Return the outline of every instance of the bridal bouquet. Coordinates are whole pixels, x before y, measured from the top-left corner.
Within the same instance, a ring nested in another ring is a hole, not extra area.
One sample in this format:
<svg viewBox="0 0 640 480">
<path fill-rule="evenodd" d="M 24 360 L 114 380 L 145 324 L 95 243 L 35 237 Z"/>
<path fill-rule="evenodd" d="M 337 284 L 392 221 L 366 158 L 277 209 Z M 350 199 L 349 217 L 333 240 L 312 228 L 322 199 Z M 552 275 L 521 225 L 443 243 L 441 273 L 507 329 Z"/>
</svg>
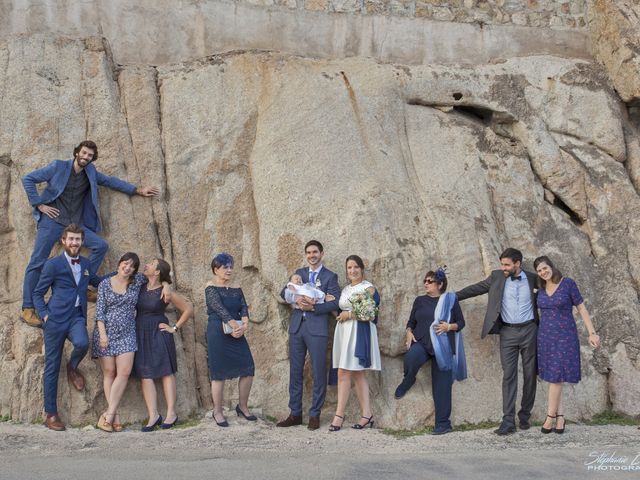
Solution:
<svg viewBox="0 0 640 480">
<path fill-rule="evenodd" d="M 375 302 L 372 295 L 366 290 L 361 293 L 356 293 L 351 296 L 349 300 L 352 306 L 352 311 L 357 320 L 364 321 L 370 321 L 374 319 L 378 313 L 378 307 Z"/>
</svg>

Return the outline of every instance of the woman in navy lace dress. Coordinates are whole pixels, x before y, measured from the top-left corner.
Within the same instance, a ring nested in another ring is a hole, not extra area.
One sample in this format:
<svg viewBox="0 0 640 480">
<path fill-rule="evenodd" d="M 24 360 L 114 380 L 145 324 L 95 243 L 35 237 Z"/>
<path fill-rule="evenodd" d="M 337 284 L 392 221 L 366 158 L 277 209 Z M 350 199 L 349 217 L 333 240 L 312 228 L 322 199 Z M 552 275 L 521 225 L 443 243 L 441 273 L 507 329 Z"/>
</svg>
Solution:
<svg viewBox="0 0 640 480">
<path fill-rule="evenodd" d="M 563 383 L 577 383 L 581 380 L 580 345 L 576 323 L 573 316 L 573 307 L 576 307 L 589 334 L 588 341 L 592 348 L 597 348 L 601 341 L 596 333 L 575 281 L 567 277 L 563 277 L 561 273 L 545 255 L 534 259 L 534 267 L 538 275 L 540 289 L 537 295 L 537 305 L 540 310 L 540 320 L 537 349 L 539 378 L 549 383 L 547 417 L 541 429 L 542 433 L 563 433 L 565 429 L 564 416 L 562 412 L 561 400 Z"/>
<path fill-rule="evenodd" d="M 143 267 L 147 282 L 140 291 L 136 308 L 136 328 L 138 349 L 135 355 L 134 364 L 135 375 L 141 379 L 142 392 L 149 415 L 147 425 L 141 428 L 143 432 L 152 432 L 159 424 L 164 430 L 173 427 L 178 419 L 175 409 L 176 399 L 176 387 L 177 357 L 174 336 L 193 314 L 193 305 L 175 291 L 171 295 L 171 303 L 182 313 L 174 325 L 170 325 L 165 313 L 168 304 L 161 298 L 163 284 L 171 284 L 171 267 L 166 261 L 156 258 Z M 164 422 L 158 411 L 155 379 L 161 379 L 167 410 Z"/>
<path fill-rule="evenodd" d="M 248 410 L 248 400 L 255 370 L 254 362 L 245 336 L 249 322 L 247 305 L 241 289 L 229 287 L 233 271 L 233 257 L 224 253 L 215 256 L 211 264 L 213 278 L 205 289 L 208 318 L 207 334 L 208 350 L 208 359 L 212 396 L 214 406 L 213 415 L 215 422 L 222 427 L 227 427 L 228 423 L 224 417 L 222 409 L 224 382 L 228 379 L 239 378 L 239 403 L 236 407 L 236 414 L 250 421 L 258 420 Z M 225 325 L 230 333 L 225 333 Z"/>
</svg>

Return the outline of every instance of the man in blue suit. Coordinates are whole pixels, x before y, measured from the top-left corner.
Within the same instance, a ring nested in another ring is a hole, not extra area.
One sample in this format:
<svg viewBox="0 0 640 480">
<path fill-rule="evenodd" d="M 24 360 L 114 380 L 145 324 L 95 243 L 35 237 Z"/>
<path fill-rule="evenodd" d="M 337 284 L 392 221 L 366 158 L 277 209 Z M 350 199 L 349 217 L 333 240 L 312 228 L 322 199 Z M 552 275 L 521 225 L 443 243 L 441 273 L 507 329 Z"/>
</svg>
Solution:
<svg viewBox="0 0 640 480">
<path fill-rule="evenodd" d="M 44 266 L 37 285 L 33 293 L 33 299 L 38 315 L 45 321 L 43 326 L 45 351 L 44 384 L 44 404 L 46 415 L 45 425 L 52 430 L 60 431 L 66 428 L 60 419 L 57 410 L 57 391 L 59 371 L 65 340 L 69 339 L 74 348 L 67 366 L 68 379 L 78 391 L 84 388 L 84 378 L 77 367 L 88 351 L 89 341 L 86 327 L 87 309 L 87 290 L 89 283 L 96 285 L 100 279 L 91 271 L 90 262 L 87 258 L 78 256 L 85 236 L 83 229 L 77 225 L 71 224 L 64 229 L 61 240 L 64 250 L 62 254 L 47 261 Z M 47 303 L 44 298 L 49 288 L 52 293 Z"/>
<path fill-rule="evenodd" d="M 326 396 L 327 376 L 327 355 L 329 320 L 333 311 L 337 311 L 340 292 L 337 275 L 322 265 L 323 247 L 319 241 L 311 240 L 305 246 L 305 255 L 309 267 L 296 270 L 304 283 L 312 283 L 327 295 L 332 295 L 335 299 L 321 303 L 316 303 L 307 297 L 288 297 L 286 286 L 281 293 L 282 298 L 293 306 L 289 329 L 289 350 L 290 364 L 289 401 L 290 415 L 284 420 L 276 424 L 280 427 L 288 427 L 302 424 L 303 371 L 307 350 L 310 357 L 313 376 L 313 398 L 309 413 L 308 430 L 317 430 L 320 425 L 320 413 Z"/>
<path fill-rule="evenodd" d="M 90 263 L 90 273 L 96 273 L 103 260 L 108 248 L 107 242 L 98 235 L 101 229 L 98 195 L 98 186 L 102 185 L 132 195 L 136 194 L 147 197 L 157 195 L 160 190 L 156 187 L 138 187 L 114 177 L 107 176 L 98 172 L 92 162 L 98 159 L 98 151 L 95 142 L 85 140 L 75 148 L 73 160 L 55 160 L 48 165 L 23 176 L 22 182 L 29 201 L 33 208 L 33 215 L 37 222 L 37 233 L 33 252 L 24 276 L 21 320 L 35 328 L 43 325 L 34 308 L 33 293 L 44 264 L 65 227 L 71 224 L 82 225 L 85 231 L 84 245 L 91 250 Z M 47 181 L 47 186 L 40 194 L 37 189 L 36 185 Z"/>
</svg>

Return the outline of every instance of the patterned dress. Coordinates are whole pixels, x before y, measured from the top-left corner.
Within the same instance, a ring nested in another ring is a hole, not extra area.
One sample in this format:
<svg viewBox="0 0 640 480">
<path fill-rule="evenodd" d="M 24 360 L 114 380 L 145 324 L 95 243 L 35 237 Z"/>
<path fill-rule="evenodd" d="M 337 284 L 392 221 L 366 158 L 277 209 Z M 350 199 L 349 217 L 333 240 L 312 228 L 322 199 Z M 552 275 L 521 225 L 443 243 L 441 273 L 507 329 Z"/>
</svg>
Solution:
<svg viewBox="0 0 640 480">
<path fill-rule="evenodd" d="M 552 383 L 577 383 L 581 380 L 580 347 L 576 324 L 573 315 L 573 307 L 584 302 L 576 284 L 571 278 L 563 277 L 554 294 L 549 296 L 544 289 L 540 289 L 537 296 L 537 305 L 540 310 L 540 324 L 538 332 L 537 347 L 539 377 L 543 380 Z"/>
<path fill-rule="evenodd" d="M 247 341 L 244 335 L 239 338 L 235 338 L 223 332 L 222 323 L 233 319 L 239 321 L 244 316 L 248 316 L 248 308 L 242 290 L 238 288 L 232 288 L 213 286 L 208 286 L 205 290 L 205 296 L 207 307 L 208 317 L 207 334 L 209 371 L 211 380 L 223 380 L 254 375 L 255 367 L 251 352 Z"/>
<path fill-rule="evenodd" d="M 98 296 L 96 304 L 96 324 L 93 331 L 92 350 L 92 358 L 120 355 L 129 352 L 137 352 L 136 329 L 136 306 L 141 287 L 147 282 L 147 278 L 138 272 L 124 294 L 114 292 L 111 285 L 111 278 L 107 278 L 100 282 L 98 289 Z M 99 342 L 99 330 L 97 326 L 98 320 L 104 323 L 108 339 L 108 346 L 106 350 L 101 350 Z"/>
<path fill-rule="evenodd" d="M 142 285 L 137 304 L 136 329 L 138 350 L 135 355 L 134 366 L 134 373 L 137 378 L 157 379 L 177 373 L 177 359 L 175 342 L 173 333 L 161 331 L 159 327 L 160 323 L 170 324 L 164 313 L 167 305 L 161 298 L 163 287 L 147 290 L 147 285 Z"/>
</svg>

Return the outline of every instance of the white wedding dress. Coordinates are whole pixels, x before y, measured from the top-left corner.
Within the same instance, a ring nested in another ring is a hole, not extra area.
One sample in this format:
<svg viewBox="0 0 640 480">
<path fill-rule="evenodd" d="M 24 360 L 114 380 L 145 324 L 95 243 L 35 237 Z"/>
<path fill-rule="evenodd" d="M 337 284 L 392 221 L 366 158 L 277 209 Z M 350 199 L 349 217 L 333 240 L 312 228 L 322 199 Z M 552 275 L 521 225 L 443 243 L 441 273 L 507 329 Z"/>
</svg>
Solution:
<svg viewBox="0 0 640 480">
<path fill-rule="evenodd" d="M 367 370 L 381 370 L 381 366 L 380 353 L 378 341 L 377 328 L 373 322 L 369 322 L 370 326 L 371 365 L 368 369 L 359 364 L 359 360 L 355 355 L 355 351 L 357 331 L 357 320 L 347 320 L 342 322 L 337 322 L 334 337 L 333 345 L 332 362 L 333 368 L 339 368 L 352 371 Z M 339 306 L 342 311 L 352 311 L 352 306 L 349 300 L 353 294 L 360 293 L 373 286 L 370 282 L 364 281 L 354 286 L 348 284 L 342 291 L 339 301 Z"/>
</svg>

